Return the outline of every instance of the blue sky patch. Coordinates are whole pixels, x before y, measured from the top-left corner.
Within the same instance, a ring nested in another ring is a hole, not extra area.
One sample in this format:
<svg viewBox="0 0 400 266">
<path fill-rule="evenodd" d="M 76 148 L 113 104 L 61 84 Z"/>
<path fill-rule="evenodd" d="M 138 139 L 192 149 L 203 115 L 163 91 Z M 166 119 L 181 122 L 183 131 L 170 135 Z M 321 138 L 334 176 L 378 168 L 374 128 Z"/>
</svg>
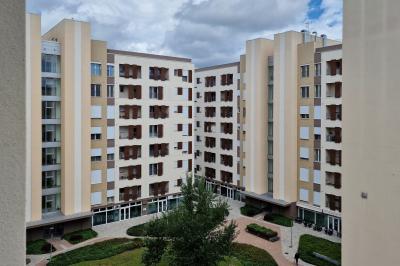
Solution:
<svg viewBox="0 0 400 266">
<path fill-rule="evenodd" d="M 307 15 L 308 19 L 312 21 L 312 20 L 316 20 L 320 17 L 324 10 L 321 7 L 322 0 L 310 0 L 308 4 L 308 8 L 309 8 Z"/>
</svg>

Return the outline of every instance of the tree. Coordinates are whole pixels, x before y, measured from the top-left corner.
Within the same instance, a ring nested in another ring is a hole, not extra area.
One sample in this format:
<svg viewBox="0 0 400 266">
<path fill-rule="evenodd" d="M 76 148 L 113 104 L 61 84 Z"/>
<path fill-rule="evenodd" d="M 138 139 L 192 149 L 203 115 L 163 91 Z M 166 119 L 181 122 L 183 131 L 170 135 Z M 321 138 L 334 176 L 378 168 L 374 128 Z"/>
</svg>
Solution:
<svg viewBox="0 0 400 266">
<path fill-rule="evenodd" d="M 164 256 L 171 265 L 184 266 L 188 265 L 195 266 L 209 266 L 216 265 L 222 258 L 230 253 L 232 242 L 236 236 L 236 224 L 232 221 L 226 224 L 225 219 L 229 212 L 228 204 L 220 199 L 214 194 L 206 189 L 205 184 L 205 180 L 202 178 L 195 187 L 190 176 L 182 187 L 183 198 L 181 204 L 175 209 L 166 213 L 159 219 L 151 221 L 148 225 L 147 230 L 148 236 L 145 242 L 146 250 L 143 256 L 143 262 L 147 265 L 156 265 L 161 259 Z"/>
</svg>

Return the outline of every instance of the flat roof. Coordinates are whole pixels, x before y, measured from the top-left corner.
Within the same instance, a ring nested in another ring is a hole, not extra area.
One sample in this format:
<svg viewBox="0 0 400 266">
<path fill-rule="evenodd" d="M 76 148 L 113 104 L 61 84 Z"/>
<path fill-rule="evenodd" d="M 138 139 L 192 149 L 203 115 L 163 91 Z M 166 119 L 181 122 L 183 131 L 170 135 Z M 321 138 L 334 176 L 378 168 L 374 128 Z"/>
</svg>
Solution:
<svg viewBox="0 0 400 266">
<path fill-rule="evenodd" d="M 287 207 L 291 205 L 292 204 L 288 202 L 283 200 L 275 199 L 269 193 L 261 194 L 257 194 L 253 192 L 245 191 L 240 192 L 247 197 L 253 198 L 258 200 L 266 202 L 283 207 Z"/>
<path fill-rule="evenodd" d="M 127 51 L 111 49 L 107 49 L 107 53 L 124 55 L 140 57 L 150 58 L 166 60 L 175 61 L 187 62 L 191 63 L 192 61 L 192 59 L 188 58 L 179 57 L 160 55 L 147 53 L 143 53 L 137 52 Z"/>
<path fill-rule="evenodd" d="M 204 71 L 217 69 L 230 67 L 235 66 L 239 67 L 238 68 L 238 73 L 239 71 L 240 62 L 232 62 L 234 63 L 230 63 L 215 65 L 206 67 L 195 69 L 195 72 L 199 72 Z"/>
<path fill-rule="evenodd" d="M 82 212 L 84 213 L 80 213 L 69 215 L 62 215 L 60 214 L 46 218 L 36 221 L 26 222 L 26 227 L 27 229 L 39 227 L 47 225 L 61 223 L 69 221 L 77 220 L 90 217 L 94 214 L 91 212 Z"/>
<path fill-rule="evenodd" d="M 342 44 L 338 44 L 334 45 L 331 45 L 323 47 L 316 48 L 316 52 L 325 52 L 329 51 L 338 50 L 342 49 Z"/>
</svg>

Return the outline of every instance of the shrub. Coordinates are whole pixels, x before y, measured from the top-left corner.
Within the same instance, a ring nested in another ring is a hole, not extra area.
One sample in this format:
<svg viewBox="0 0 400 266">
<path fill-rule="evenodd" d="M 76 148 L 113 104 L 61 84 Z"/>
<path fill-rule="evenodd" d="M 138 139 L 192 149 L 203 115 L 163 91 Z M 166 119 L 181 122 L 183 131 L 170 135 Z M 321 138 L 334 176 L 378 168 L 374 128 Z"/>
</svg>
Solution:
<svg viewBox="0 0 400 266">
<path fill-rule="evenodd" d="M 62 238 L 66 240 L 72 244 L 76 244 L 87 240 L 93 238 L 97 236 L 97 232 L 89 228 L 89 229 L 80 230 L 65 234 Z"/>
<path fill-rule="evenodd" d="M 251 216 L 251 217 L 258 214 L 262 212 L 262 209 L 251 205 L 246 205 L 240 208 L 240 210 L 242 215 Z"/>
<path fill-rule="evenodd" d="M 269 222 L 284 226 L 289 227 L 293 226 L 292 220 L 289 218 L 280 214 L 268 213 L 264 216 L 264 220 Z"/>
<path fill-rule="evenodd" d="M 302 260 L 308 263 L 319 266 L 335 266 L 331 263 L 316 257 L 311 252 L 316 252 L 320 254 L 328 257 L 339 262 L 341 261 L 341 244 L 337 243 L 321 238 L 306 234 L 300 236 L 299 245 L 298 251 L 301 259 Z"/>
<path fill-rule="evenodd" d="M 272 256 L 266 251 L 262 249 L 255 247 L 251 245 L 239 243 L 233 243 L 232 246 L 232 257 L 234 257 L 238 259 L 241 263 L 241 265 L 252 266 L 276 266 L 278 265 Z"/>
<path fill-rule="evenodd" d="M 52 252 L 53 251 L 57 250 L 49 243 L 46 240 L 42 239 L 38 239 L 38 240 L 27 242 L 26 251 L 27 254 L 45 254 L 50 252 L 50 248 L 52 248 Z"/>
<path fill-rule="evenodd" d="M 143 243 L 142 239 L 137 239 L 117 238 L 113 239 L 104 241 L 91 245 L 86 246 L 72 250 L 71 251 L 54 256 L 48 264 L 49 266 L 60 265 L 70 265 L 85 261 L 97 260 L 107 258 L 121 253 L 126 251 L 131 250 L 142 247 Z"/>
<path fill-rule="evenodd" d="M 146 230 L 147 224 L 148 223 L 146 223 L 138 225 L 128 228 L 127 233 L 130 236 L 146 236 L 147 234 Z"/>
<path fill-rule="evenodd" d="M 249 233 L 256 235 L 267 240 L 268 240 L 273 237 L 275 237 L 279 234 L 277 232 L 265 227 L 259 225 L 254 223 L 247 225 L 247 227 L 246 228 Z"/>
</svg>

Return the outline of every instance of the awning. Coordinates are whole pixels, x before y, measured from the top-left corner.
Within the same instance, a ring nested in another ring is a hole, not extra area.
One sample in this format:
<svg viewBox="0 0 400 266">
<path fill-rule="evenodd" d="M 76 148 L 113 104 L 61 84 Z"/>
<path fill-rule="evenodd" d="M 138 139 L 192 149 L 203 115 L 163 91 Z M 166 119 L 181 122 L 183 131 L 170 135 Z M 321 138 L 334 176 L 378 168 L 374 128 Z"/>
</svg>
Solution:
<svg viewBox="0 0 400 266">
<path fill-rule="evenodd" d="M 94 214 L 91 212 L 82 212 L 84 213 L 80 213 L 69 215 L 61 215 L 61 214 L 51 217 L 46 218 L 36 221 L 27 222 L 26 224 L 26 228 L 29 229 L 48 225 L 60 223 L 87 218 L 91 217 Z"/>
<path fill-rule="evenodd" d="M 275 199 L 271 196 L 273 195 L 267 193 L 263 194 L 257 194 L 253 192 L 246 191 L 242 191 L 241 194 L 247 197 L 253 198 L 258 200 L 276 205 L 283 207 L 287 207 L 291 205 L 291 203 L 283 200 Z"/>
</svg>

